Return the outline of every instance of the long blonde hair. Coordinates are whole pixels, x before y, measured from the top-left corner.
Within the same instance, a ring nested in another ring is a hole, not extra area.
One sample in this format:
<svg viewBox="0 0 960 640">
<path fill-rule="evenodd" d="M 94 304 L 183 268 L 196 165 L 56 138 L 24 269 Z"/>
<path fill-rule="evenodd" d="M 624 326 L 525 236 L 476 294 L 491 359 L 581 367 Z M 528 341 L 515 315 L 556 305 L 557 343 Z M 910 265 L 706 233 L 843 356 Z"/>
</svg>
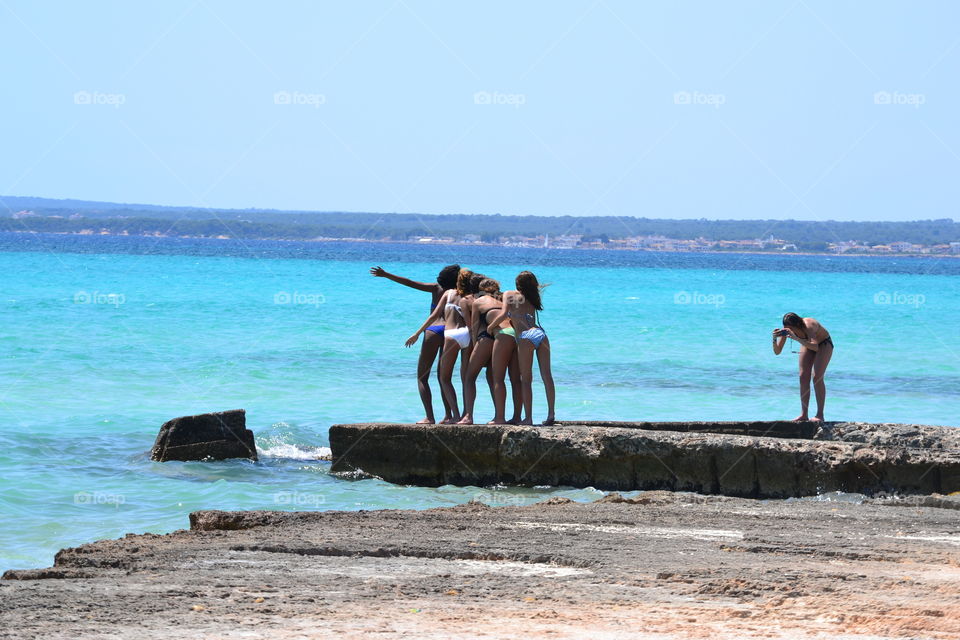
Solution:
<svg viewBox="0 0 960 640">
<path fill-rule="evenodd" d="M 471 270 L 463 268 L 459 272 L 457 280 L 456 289 L 460 296 L 467 296 L 470 292 L 470 280 L 473 274 Z"/>
</svg>

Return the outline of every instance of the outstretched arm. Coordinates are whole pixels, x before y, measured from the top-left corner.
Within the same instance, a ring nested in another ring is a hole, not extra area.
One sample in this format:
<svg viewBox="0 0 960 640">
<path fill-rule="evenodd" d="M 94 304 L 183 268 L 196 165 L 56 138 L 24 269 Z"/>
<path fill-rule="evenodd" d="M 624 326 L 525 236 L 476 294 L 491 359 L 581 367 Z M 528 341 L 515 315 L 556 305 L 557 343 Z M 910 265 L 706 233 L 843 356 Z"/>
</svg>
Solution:
<svg viewBox="0 0 960 640">
<path fill-rule="evenodd" d="M 404 277 L 389 273 L 380 266 L 375 266 L 370 269 L 370 273 L 375 277 L 383 277 L 408 287 L 427 292 L 431 292 L 435 291 L 438 285 L 435 283 L 418 282 Z"/>
<path fill-rule="evenodd" d="M 412 346 L 417 340 L 422 332 L 426 330 L 426 328 L 436 322 L 439 318 L 444 309 L 444 306 L 448 296 L 446 291 L 442 296 L 433 310 L 426 320 L 417 331 L 416 333 L 409 337 L 405 343 L 406 348 Z"/>
</svg>

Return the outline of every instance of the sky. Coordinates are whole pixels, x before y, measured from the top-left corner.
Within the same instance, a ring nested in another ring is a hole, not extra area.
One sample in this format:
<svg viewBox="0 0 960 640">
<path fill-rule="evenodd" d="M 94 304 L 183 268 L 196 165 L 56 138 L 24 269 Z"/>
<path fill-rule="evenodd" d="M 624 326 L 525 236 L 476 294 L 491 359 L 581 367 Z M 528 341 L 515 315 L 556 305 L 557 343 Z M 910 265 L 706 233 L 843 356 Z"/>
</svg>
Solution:
<svg viewBox="0 0 960 640">
<path fill-rule="evenodd" d="M 524 215 L 605 215 L 713 219 L 896 220 L 955 218 L 960 194 L 960 4 L 956 2 L 845 2 L 825 1 L 696 2 L 584 1 L 452 3 L 411 0 L 261 3 L 196 0 L 145 3 L 0 0 L 0 194 L 226 208 Z"/>
</svg>

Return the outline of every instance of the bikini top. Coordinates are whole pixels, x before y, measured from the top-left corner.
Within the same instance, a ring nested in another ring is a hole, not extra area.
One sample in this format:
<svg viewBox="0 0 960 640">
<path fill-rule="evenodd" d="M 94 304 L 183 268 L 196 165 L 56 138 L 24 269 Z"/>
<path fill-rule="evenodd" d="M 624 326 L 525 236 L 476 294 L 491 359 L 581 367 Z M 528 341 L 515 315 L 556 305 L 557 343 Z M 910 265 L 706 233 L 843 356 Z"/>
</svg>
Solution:
<svg viewBox="0 0 960 640">
<path fill-rule="evenodd" d="M 488 318 L 488 314 L 492 311 L 499 310 L 495 308 L 491 308 L 484 311 L 480 314 L 481 323 L 484 325 L 488 325 L 489 323 Z"/>
<path fill-rule="evenodd" d="M 536 322 L 536 316 L 532 314 L 526 313 L 523 315 L 528 324 L 532 326 L 538 326 Z M 513 313 L 507 310 L 507 317 L 511 318 L 515 317 Z"/>
<path fill-rule="evenodd" d="M 446 303 L 445 308 L 446 311 L 452 307 L 452 308 L 456 309 L 459 314 L 463 317 L 463 312 L 460 306 L 456 304 L 452 303 Z"/>
</svg>

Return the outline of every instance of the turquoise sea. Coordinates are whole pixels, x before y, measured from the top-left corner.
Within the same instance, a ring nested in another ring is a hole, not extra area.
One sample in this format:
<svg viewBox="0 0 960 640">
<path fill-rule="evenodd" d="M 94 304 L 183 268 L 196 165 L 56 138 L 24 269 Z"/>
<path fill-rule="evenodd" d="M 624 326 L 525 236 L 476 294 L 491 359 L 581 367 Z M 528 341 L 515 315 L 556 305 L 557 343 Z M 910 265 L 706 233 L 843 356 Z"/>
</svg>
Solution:
<svg viewBox="0 0 960 640">
<path fill-rule="evenodd" d="M 480 499 L 492 504 L 522 504 L 558 494 L 585 501 L 600 495 L 592 489 L 479 487 L 426 489 L 331 477 L 328 464 L 313 459 L 327 443 L 327 427 L 334 422 L 413 421 L 422 417 L 414 376 L 417 351 L 402 346 L 429 311 L 429 295 L 367 275 L 372 264 L 421 280 L 432 280 L 441 266 L 455 261 L 511 284 L 519 269 L 532 269 L 546 283 L 542 321 L 551 339 L 560 419 L 682 420 L 791 418 L 799 414 L 795 354 L 770 352 L 770 332 L 787 310 L 816 317 L 832 332 L 836 348 L 828 377 L 828 419 L 957 425 L 960 394 L 960 345 L 957 338 L 959 260 L 947 258 L 884 258 L 518 249 L 366 243 L 306 243 L 0 234 L 3 319 L 0 339 L 0 569 L 48 566 L 59 548 L 131 532 L 166 532 L 187 526 L 187 512 L 198 509 L 325 509 L 430 508 Z M 244 407 L 262 453 L 261 462 L 151 463 L 147 454 L 161 423 L 175 416 Z M 481 388 L 476 419 L 492 417 L 490 398 Z M 535 420 L 545 416 L 542 387 L 535 387 Z"/>
</svg>

